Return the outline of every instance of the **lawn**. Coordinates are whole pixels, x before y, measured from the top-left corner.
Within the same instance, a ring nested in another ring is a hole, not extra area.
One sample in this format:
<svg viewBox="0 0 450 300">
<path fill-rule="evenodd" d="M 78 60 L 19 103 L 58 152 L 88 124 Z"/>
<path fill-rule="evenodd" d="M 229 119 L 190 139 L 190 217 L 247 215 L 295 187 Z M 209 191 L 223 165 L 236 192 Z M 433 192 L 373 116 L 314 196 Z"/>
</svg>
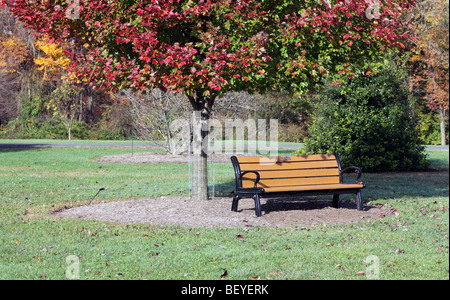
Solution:
<svg viewBox="0 0 450 300">
<path fill-rule="evenodd" d="M 131 152 L 130 148 L 110 147 L 61 147 L 55 148 L 0 148 L 0 279 L 64 279 L 76 267 L 80 279 L 218 279 L 227 270 L 225 279 L 369 279 L 372 270 L 378 269 L 379 279 L 449 279 L 449 246 L 448 242 L 449 220 L 448 151 L 428 151 L 433 168 L 430 172 L 364 174 L 364 181 L 369 185 L 364 191 L 364 199 L 374 204 L 389 205 L 396 209 L 396 215 L 369 222 L 362 222 L 344 225 L 325 225 L 310 227 L 267 228 L 263 227 L 245 227 L 232 229 L 118 224 L 78 219 L 60 219 L 50 213 L 56 209 L 88 203 L 101 187 L 105 188 L 94 201 L 126 200 L 167 195 L 188 195 L 187 164 L 159 164 L 145 165 L 97 163 L 91 160 L 98 157 Z M 217 194 L 228 195 L 233 188 L 233 170 L 230 164 L 215 164 L 215 181 Z M 149 149 L 139 148 L 134 151 L 149 151 Z"/>
</svg>

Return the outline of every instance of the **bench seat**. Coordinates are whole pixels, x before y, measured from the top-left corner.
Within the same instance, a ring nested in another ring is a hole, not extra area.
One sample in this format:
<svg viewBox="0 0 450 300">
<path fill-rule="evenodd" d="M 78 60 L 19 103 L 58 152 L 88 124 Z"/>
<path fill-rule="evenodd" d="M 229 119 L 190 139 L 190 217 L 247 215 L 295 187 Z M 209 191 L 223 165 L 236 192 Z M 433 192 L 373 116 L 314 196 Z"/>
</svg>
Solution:
<svg viewBox="0 0 450 300">
<path fill-rule="evenodd" d="M 264 191 L 262 192 L 267 193 L 282 192 L 303 191 L 311 191 L 318 190 L 316 191 L 325 190 L 331 190 L 354 189 L 360 189 L 364 187 L 363 184 L 328 184 L 326 185 L 296 185 L 290 186 L 268 187 L 263 187 Z"/>
</svg>

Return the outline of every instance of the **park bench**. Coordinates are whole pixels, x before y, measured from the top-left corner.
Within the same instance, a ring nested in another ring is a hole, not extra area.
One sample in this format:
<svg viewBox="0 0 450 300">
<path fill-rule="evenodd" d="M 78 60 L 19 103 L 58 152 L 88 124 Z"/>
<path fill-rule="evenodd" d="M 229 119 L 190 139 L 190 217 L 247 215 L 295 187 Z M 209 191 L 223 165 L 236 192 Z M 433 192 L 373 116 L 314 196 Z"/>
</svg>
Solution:
<svg viewBox="0 0 450 300">
<path fill-rule="evenodd" d="M 236 187 L 231 210 L 237 212 L 239 200 L 243 198 L 253 198 L 255 203 L 255 212 L 257 217 L 261 217 L 261 208 L 260 197 L 269 198 L 318 195 L 333 195 L 332 207 L 338 208 L 339 194 L 356 194 L 358 210 L 363 210 L 361 191 L 366 185 L 358 181 L 361 176 L 361 172 L 360 168 L 353 166 L 342 169 L 338 154 L 316 154 L 314 155 L 290 156 L 268 157 L 240 157 L 232 156 L 231 159 L 235 173 Z M 356 183 L 352 184 L 343 183 L 343 173 L 353 170 L 357 172 Z"/>
</svg>

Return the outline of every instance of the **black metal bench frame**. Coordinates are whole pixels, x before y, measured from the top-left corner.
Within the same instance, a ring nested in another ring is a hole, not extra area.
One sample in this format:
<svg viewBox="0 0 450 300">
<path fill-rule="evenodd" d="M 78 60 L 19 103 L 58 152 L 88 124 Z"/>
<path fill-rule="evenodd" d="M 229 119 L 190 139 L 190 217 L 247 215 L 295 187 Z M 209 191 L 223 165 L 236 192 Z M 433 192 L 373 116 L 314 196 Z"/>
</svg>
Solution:
<svg viewBox="0 0 450 300">
<path fill-rule="evenodd" d="M 257 217 L 262 217 L 261 208 L 261 198 L 270 198 L 293 197 L 319 195 L 333 195 L 332 203 L 332 207 L 338 208 L 339 195 L 344 194 L 355 194 L 357 201 L 357 211 L 363 211 L 363 204 L 361 192 L 361 189 L 367 186 L 361 182 L 358 182 L 362 174 L 361 168 L 354 166 L 347 167 L 343 169 L 342 168 L 338 155 L 334 153 L 337 161 L 339 172 L 339 179 L 341 184 L 343 184 L 343 174 L 348 171 L 353 170 L 357 172 L 356 182 L 362 184 L 362 188 L 339 189 L 317 190 L 296 191 L 278 192 L 265 192 L 264 188 L 258 187 L 256 186 L 260 179 L 260 175 L 258 171 L 248 171 L 242 172 L 236 155 L 231 157 L 231 161 L 234 168 L 236 184 L 231 210 L 237 213 L 239 200 L 243 198 L 253 198 L 255 205 L 255 213 Z M 253 188 L 242 188 L 242 179 L 245 174 L 252 173 L 256 175 L 256 179 Z"/>
</svg>

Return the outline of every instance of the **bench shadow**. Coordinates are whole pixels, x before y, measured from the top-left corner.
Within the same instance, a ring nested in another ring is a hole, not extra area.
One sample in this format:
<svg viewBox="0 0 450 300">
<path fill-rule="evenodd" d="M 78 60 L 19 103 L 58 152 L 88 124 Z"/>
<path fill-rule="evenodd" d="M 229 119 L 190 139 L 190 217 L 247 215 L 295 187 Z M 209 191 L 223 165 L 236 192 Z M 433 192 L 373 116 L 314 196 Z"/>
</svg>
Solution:
<svg viewBox="0 0 450 300">
<path fill-rule="evenodd" d="M 295 198 L 289 197 L 283 198 L 269 198 L 261 199 L 261 210 L 265 216 L 273 212 L 292 211 L 304 211 L 319 210 L 332 207 L 332 199 L 324 199 L 322 198 L 318 199 L 310 197 L 301 197 Z M 356 201 L 340 200 L 338 208 L 341 209 L 357 210 L 357 205 Z M 248 205 L 247 204 L 248 208 L 238 208 L 238 212 L 247 211 L 254 211 L 255 209 L 253 205 Z M 363 207 L 364 211 L 369 211 L 369 210 L 377 208 L 376 206 L 372 206 L 364 203 Z M 251 201 L 253 204 L 253 199 L 242 199 L 239 201 Z"/>
</svg>

